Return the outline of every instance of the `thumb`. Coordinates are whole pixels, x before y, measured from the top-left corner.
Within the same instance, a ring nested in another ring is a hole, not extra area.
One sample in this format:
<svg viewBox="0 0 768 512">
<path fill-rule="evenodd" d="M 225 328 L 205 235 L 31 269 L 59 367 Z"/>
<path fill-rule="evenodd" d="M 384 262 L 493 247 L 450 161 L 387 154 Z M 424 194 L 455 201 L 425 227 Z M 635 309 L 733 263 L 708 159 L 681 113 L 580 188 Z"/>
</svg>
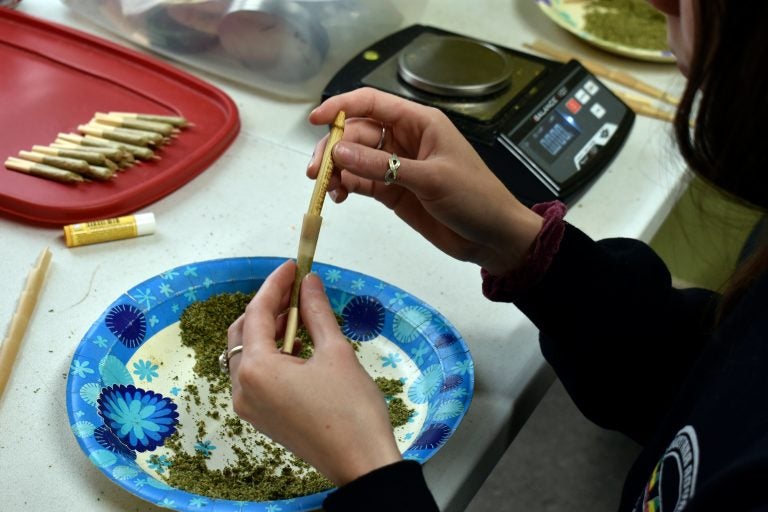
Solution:
<svg viewBox="0 0 768 512">
<path fill-rule="evenodd" d="M 317 350 L 326 347 L 335 340 L 344 339 L 340 334 L 340 328 L 331 307 L 320 278 L 315 273 L 310 273 L 302 280 L 300 303 L 300 316 Z"/>
</svg>

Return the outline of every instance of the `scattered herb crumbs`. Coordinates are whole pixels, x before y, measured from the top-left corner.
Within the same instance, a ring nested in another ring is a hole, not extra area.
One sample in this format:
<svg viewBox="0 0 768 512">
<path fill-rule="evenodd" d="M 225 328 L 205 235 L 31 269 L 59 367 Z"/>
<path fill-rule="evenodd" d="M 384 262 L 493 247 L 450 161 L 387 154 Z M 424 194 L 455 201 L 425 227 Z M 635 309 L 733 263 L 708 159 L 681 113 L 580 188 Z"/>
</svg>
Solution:
<svg viewBox="0 0 768 512">
<path fill-rule="evenodd" d="M 194 302 L 187 307 L 180 317 L 181 343 L 194 351 L 196 359 L 194 369 L 196 374 L 207 379 L 220 390 L 229 389 L 229 377 L 220 371 L 218 363 L 218 356 L 227 347 L 227 329 L 243 312 L 254 295 L 238 292 L 218 294 L 203 301 Z"/>
<path fill-rule="evenodd" d="M 236 460 L 222 469 L 210 469 L 206 463 L 210 456 L 203 452 L 188 453 L 183 449 L 180 438 L 175 438 L 168 443 L 174 454 L 166 481 L 169 485 L 201 495 L 238 501 L 268 501 L 316 493 L 333 487 L 332 483 L 313 470 L 307 467 L 291 466 L 289 458 L 284 450 L 276 450 L 262 460 L 257 459 L 251 454 L 255 451 L 250 447 L 246 449 L 233 446 Z"/>
<path fill-rule="evenodd" d="M 233 437 L 240 436 L 243 431 L 243 422 L 237 417 L 230 417 L 225 418 L 223 422 L 226 432 L 229 437 Z"/>
</svg>

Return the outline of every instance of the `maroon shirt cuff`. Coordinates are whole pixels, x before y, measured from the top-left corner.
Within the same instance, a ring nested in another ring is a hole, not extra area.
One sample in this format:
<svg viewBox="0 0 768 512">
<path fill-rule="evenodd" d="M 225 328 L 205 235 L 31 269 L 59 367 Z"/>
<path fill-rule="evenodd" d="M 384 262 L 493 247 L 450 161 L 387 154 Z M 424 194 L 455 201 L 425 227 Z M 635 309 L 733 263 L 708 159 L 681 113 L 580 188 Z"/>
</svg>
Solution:
<svg viewBox="0 0 768 512">
<path fill-rule="evenodd" d="M 543 224 L 529 251 L 520 267 L 501 276 L 491 275 L 486 269 L 481 269 L 482 285 L 483 294 L 489 299 L 496 302 L 511 302 L 521 293 L 536 285 L 545 274 L 558 251 L 565 229 L 564 217 L 566 212 L 566 205 L 558 200 L 534 205 L 531 210 L 543 217 Z"/>
</svg>

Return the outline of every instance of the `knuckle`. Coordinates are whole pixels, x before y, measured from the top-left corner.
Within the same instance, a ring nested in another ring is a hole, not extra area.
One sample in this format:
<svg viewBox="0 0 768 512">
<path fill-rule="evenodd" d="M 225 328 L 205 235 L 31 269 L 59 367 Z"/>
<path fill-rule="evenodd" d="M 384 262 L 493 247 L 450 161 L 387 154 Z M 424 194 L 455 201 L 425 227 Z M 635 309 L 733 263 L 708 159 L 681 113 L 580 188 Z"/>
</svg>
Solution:
<svg viewBox="0 0 768 512">
<path fill-rule="evenodd" d="M 448 119 L 447 115 L 441 110 L 436 107 L 430 106 L 425 106 L 426 114 L 430 117 L 435 121 L 442 121 Z"/>
<path fill-rule="evenodd" d="M 348 166 L 354 169 L 363 169 L 369 167 L 371 164 L 371 159 L 365 150 L 365 148 L 361 151 L 356 151 L 351 154 L 351 160 Z"/>
</svg>

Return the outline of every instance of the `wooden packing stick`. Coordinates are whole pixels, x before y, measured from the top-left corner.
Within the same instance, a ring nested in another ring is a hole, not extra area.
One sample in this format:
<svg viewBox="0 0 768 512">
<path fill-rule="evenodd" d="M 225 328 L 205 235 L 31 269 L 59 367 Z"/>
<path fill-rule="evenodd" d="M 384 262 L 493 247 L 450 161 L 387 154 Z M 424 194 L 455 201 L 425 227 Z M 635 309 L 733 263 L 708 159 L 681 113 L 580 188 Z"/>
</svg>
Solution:
<svg viewBox="0 0 768 512">
<path fill-rule="evenodd" d="M 673 123 L 675 116 L 674 112 L 661 108 L 652 104 L 652 103 L 638 97 L 632 96 L 620 91 L 613 91 L 616 95 L 632 109 L 637 114 Z"/>
<path fill-rule="evenodd" d="M 291 295 L 282 351 L 288 354 L 292 353 L 298 325 L 299 313 L 299 298 L 301 284 L 304 278 L 311 270 L 322 220 L 321 213 L 324 200 L 333 169 L 332 150 L 336 143 L 340 141 L 343 135 L 345 122 L 345 111 L 340 111 L 334 119 L 324 151 L 307 212 L 303 218 L 297 260 L 297 269 Z"/>
<path fill-rule="evenodd" d="M 29 273 L 25 287 L 22 292 L 18 305 L 13 317 L 6 337 L 0 347 L 0 396 L 1 398 L 12 371 L 14 363 L 18 353 L 29 322 L 34 311 L 52 256 L 50 251 L 47 247 L 41 253 L 35 266 Z"/>
<path fill-rule="evenodd" d="M 592 73 L 637 91 L 675 106 L 679 105 L 679 98 L 674 96 L 640 80 L 628 73 L 611 69 L 597 62 L 575 57 L 562 50 L 557 49 L 540 40 L 538 40 L 533 43 L 524 43 L 525 47 L 546 55 L 554 59 L 562 62 L 566 62 L 572 59 L 578 60 L 587 69 Z"/>
</svg>

